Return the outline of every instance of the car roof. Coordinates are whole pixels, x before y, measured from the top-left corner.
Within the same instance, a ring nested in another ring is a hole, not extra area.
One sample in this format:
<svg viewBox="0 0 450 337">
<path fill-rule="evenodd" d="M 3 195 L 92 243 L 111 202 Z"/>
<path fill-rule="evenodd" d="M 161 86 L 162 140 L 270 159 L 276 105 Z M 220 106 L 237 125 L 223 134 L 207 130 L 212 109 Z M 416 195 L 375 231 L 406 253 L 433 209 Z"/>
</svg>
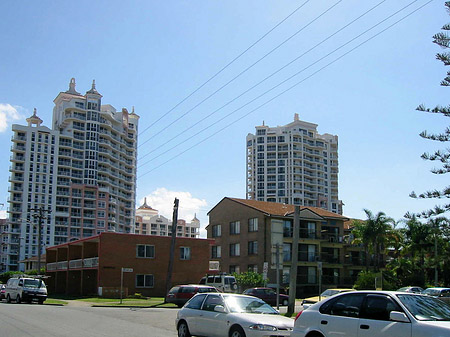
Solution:
<svg viewBox="0 0 450 337">
<path fill-rule="evenodd" d="M 450 288 L 444 287 L 431 287 L 424 289 L 426 290 L 430 289 L 435 290 L 450 290 Z"/>
</svg>

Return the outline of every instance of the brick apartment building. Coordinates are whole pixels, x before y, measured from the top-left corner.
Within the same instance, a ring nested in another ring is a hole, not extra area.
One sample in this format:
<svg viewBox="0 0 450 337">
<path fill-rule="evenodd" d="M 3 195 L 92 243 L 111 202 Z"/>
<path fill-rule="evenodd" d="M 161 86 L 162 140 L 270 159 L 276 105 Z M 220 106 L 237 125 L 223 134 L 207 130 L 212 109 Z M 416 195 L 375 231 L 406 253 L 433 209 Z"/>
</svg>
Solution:
<svg viewBox="0 0 450 337">
<path fill-rule="evenodd" d="M 47 248 L 46 253 L 47 280 L 49 293 L 55 293 L 75 295 L 88 295 L 97 294 L 105 296 L 120 294 L 121 268 L 130 268 L 134 271 L 123 273 L 124 293 L 129 294 L 139 293 L 146 296 L 165 296 L 167 273 L 169 261 L 171 237 L 140 235 L 105 232 L 95 236 Z M 182 284 L 197 283 L 208 272 L 209 264 L 209 253 L 213 240 L 190 238 L 177 238 L 173 265 L 172 284 Z"/>
<path fill-rule="evenodd" d="M 294 210 L 294 206 L 286 204 L 224 197 L 209 213 L 209 224 L 207 228 L 207 237 L 216 240 L 211 249 L 211 260 L 219 261 L 221 272 L 244 272 L 248 270 L 262 273 L 266 261 L 269 267 L 267 275 L 269 284 L 276 284 L 276 247 L 279 247 L 280 282 L 286 287 L 289 283 L 289 277 L 292 258 L 292 241 Z M 348 224 L 349 219 L 339 214 L 333 213 L 321 208 L 300 206 L 300 226 L 297 265 L 297 292 L 299 296 L 318 292 L 318 267 L 322 264 L 322 283 L 324 288 L 341 287 L 351 287 L 358 273 L 364 268 L 364 258 L 362 248 L 351 244 L 350 231 Z"/>
</svg>

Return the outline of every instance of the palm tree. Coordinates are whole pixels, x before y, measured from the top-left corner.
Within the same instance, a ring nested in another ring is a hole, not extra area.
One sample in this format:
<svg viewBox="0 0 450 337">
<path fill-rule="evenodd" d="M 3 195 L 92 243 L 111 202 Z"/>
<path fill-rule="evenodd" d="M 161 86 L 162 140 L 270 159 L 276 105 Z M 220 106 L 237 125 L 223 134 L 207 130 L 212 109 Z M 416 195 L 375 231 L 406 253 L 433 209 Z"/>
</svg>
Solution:
<svg viewBox="0 0 450 337">
<path fill-rule="evenodd" d="M 354 227 L 355 225 L 354 233 L 356 238 L 355 243 L 362 243 L 366 253 L 366 269 L 369 270 L 369 252 L 373 253 L 374 257 L 374 271 L 379 271 L 380 259 L 387 245 L 388 239 L 392 229 L 391 223 L 395 223 L 393 219 L 389 217 L 388 218 L 384 212 L 378 212 L 375 216 L 369 209 L 364 209 L 367 219 L 363 221 L 354 221 Z"/>
</svg>

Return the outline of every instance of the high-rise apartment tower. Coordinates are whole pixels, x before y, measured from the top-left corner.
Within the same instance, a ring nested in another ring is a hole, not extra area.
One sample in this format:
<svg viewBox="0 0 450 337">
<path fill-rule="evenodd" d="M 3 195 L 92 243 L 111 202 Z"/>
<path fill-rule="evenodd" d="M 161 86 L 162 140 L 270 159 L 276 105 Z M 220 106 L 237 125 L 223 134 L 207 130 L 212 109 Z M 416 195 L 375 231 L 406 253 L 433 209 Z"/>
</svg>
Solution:
<svg viewBox="0 0 450 337">
<path fill-rule="evenodd" d="M 137 138 L 139 116 L 124 109 L 117 111 L 112 105 L 101 105 L 102 95 L 96 90 L 94 81 L 91 89 L 83 95 L 75 91 L 75 80 L 71 79 L 68 90 L 58 94 L 54 101 L 52 129 L 41 125 L 42 121 L 37 115 L 36 110 L 27 120 L 28 125 L 13 125 L 11 157 L 8 220 L 1 235 L 0 270 L 22 270 L 20 261 L 38 254 L 38 229 L 41 224 L 41 252 L 45 252 L 45 246 L 59 244 L 78 239 L 92 236 L 104 231 L 112 231 L 126 233 L 134 233 L 135 210 Z"/>
<path fill-rule="evenodd" d="M 320 207 L 342 215 L 342 203 L 338 198 L 338 136 L 329 134 L 318 134 L 316 124 L 299 120 L 299 115 L 295 114 L 294 121 L 284 126 L 270 127 L 264 125 L 256 127 L 256 134 L 247 134 L 247 199 L 307 206 Z"/>
</svg>

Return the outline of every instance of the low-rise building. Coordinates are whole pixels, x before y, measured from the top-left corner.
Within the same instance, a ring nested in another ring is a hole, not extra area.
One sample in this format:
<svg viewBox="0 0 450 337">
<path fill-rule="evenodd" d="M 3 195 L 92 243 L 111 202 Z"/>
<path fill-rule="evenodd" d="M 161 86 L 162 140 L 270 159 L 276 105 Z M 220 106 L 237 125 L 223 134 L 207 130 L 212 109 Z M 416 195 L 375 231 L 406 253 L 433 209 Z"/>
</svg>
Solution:
<svg viewBox="0 0 450 337">
<path fill-rule="evenodd" d="M 158 210 L 154 209 L 147 204 L 146 197 L 144 200 L 144 204 L 139 207 L 136 211 L 135 234 L 166 236 L 171 236 L 172 230 L 172 221 L 165 217 L 159 214 Z M 177 224 L 177 237 L 198 238 L 200 233 L 200 222 L 195 215 L 190 223 L 182 219 L 178 219 Z"/>
<path fill-rule="evenodd" d="M 292 254 L 293 226 L 295 206 L 286 204 L 224 197 L 209 213 L 209 224 L 207 228 L 207 237 L 216 240 L 211 249 L 211 259 L 219 262 L 221 272 L 244 272 L 249 270 L 261 273 L 265 271 L 265 263 L 268 267 L 267 272 L 268 282 L 272 284 L 276 283 L 276 263 L 278 255 L 280 278 L 282 285 L 287 286 L 289 282 Z M 300 206 L 300 222 L 297 267 L 297 294 L 300 296 L 318 292 L 319 280 L 319 270 L 320 268 L 323 288 L 340 287 L 351 287 L 359 271 L 363 269 L 362 257 L 362 247 L 352 245 L 348 239 L 348 227 L 344 228 L 344 222 L 350 220 L 339 214 L 328 211 L 321 208 Z M 357 266 L 352 261 L 359 261 Z"/>
<path fill-rule="evenodd" d="M 46 257 L 46 270 L 49 277 L 47 281 L 50 294 L 90 295 L 95 294 L 107 296 L 120 295 L 122 267 L 124 268 L 123 279 L 124 293 L 131 295 L 137 293 L 147 296 L 165 296 L 171 243 L 171 237 L 154 236 L 105 232 L 99 235 L 47 248 Z M 209 264 L 209 251 L 213 240 L 190 238 L 177 238 L 173 263 L 172 284 L 182 284 L 197 283 L 208 272 Z"/>
</svg>

